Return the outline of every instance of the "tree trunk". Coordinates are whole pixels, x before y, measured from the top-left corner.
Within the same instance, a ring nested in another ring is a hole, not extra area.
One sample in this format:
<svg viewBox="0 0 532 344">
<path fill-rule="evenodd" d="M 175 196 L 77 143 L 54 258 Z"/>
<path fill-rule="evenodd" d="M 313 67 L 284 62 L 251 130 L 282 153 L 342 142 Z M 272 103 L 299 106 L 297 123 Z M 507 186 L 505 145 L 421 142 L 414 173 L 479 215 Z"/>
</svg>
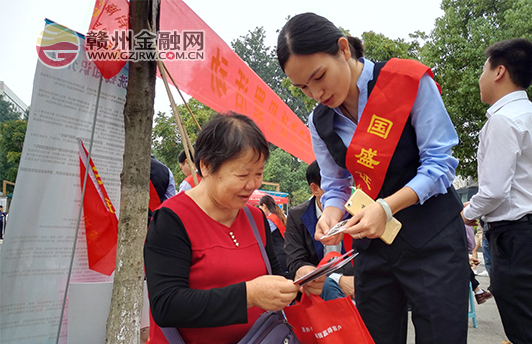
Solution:
<svg viewBox="0 0 532 344">
<path fill-rule="evenodd" d="M 126 101 L 124 110 L 125 132 L 125 145 L 121 178 L 121 195 L 117 250 L 116 267 L 110 312 L 107 323 L 106 343 L 113 344 L 117 343 L 130 344 L 140 343 L 140 323 L 143 300 L 143 244 L 146 233 L 148 211 L 151 139 L 154 105 L 156 70 L 156 61 L 130 62 Z M 153 29 L 158 28 L 159 0 L 131 0 L 129 12 L 129 27 L 133 30 L 135 35 L 143 29 L 148 29 L 148 21 Z"/>
</svg>

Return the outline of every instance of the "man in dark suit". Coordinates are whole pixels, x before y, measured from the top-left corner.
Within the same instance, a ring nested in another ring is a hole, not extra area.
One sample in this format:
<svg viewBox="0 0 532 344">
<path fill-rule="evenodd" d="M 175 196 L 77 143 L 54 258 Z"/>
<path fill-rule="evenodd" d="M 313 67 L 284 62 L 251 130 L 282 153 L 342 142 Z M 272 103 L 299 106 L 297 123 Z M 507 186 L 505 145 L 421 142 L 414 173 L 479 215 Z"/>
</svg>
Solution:
<svg viewBox="0 0 532 344">
<path fill-rule="evenodd" d="M 317 266 L 321 260 L 328 252 L 332 251 L 345 252 L 342 245 L 324 246 L 321 242 L 314 239 L 315 230 L 318 219 L 322 212 L 320 199 L 324 192 L 320 187 L 321 179 L 319 166 L 315 160 L 307 169 L 306 175 L 313 197 L 309 200 L 291 209 L 289 212 L 286 225 L 285 240 L 285 248 L 288 271 L 297 271 L 301 266 L 308 265 Z M 354 298 L 354 269 L 352 264 L 348 264 L 340 270 L 327 277 L 323 290 L 322 297 L 324 300 L 328 300 L 348 295 Z"/>
</svg>

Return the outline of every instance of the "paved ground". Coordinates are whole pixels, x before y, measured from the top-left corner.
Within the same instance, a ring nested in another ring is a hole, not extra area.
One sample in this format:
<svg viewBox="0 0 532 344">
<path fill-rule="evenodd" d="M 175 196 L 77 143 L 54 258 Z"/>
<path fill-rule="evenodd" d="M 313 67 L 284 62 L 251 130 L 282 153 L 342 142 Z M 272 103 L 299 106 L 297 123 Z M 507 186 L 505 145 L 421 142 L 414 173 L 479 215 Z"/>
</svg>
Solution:
<svg viewBox="0 0 532 344">
<path fill-rule="evenodd" d="M 468 344 L 494 344 L 509 343 L 506 338 L 497 308 L 493 298 L 483 304 L 479 305 L 475 303 L 478 328 L 474 328 L 471 319 L 469 319 Z M 409 324 L 407 344 L 415 344 L 414 326 L 410 320 Z M 489 285 L 489 277 L 476 276 L 481 288 L 486 289 Z M 481 253 L 479 253 L 479 258 L 481 259 L 481 263 L 478 268 L 478 271 L 481 272 L 485 270 Z M 1 251 L 2 242 L 0 239 L 0 253 Z"/>
<path fill-rule="evenodd" d="M 474 328 L 471 319 L 469 319 L 468 340 L 468 344 L 494 344 L 509 343 L 505 335 L 498 311 L 494 300 L 493 298 L 480 305 L 475 303 L 478 328 Z M 410 320 L 409 324 L 407 344 L 415 344 L 414 328 Z M 476 276 L 481 288 L 486 289 L 489 285 L 489 277 Z M 481 272 L 485 270 L 481 253 L 479 253 L 479 258 L 481 259 L 481 263 L 478 268 L 478 271 Z"/>
</svg>

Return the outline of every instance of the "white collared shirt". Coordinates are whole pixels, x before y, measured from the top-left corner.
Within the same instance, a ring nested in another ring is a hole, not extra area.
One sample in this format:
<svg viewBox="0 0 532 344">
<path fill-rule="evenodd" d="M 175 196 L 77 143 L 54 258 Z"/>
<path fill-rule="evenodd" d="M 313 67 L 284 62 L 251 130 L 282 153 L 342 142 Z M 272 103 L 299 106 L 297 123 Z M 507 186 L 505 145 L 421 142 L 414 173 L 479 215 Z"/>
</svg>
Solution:
<svg viewBox="0 0 532 344">
<path fill-rule="evenodd" d="M 314 203 L 315 203 L 316 216 L 318 220 L 321 216 L 322 214 L 322 210 L 318 205 L 318 203 L 317 198 Z"/>
<path fill-rule="evenodd" d="M 487 222 L 516 220 L 532 212 L 532 104 L 529 100 L 525 91 L 515 91 L 504 96 L 489 108 L 486 115 L 488 119 L 479 135 L 479 145 L 477 154 L 479 189 L 478 193 L 471 198 L 469 206 L 464 209 L 464 216 L 468 219 L 474 219 L 482 217 Z"/>
<path fill-rule="evenodd" d="M 324 256 L 328 254 L 330 252 L 335 251 L 341 253 L 342 247 L 342 243 L 340 243 L 336 245 L 324 245 L 324 249 L 323 254 Z M 315 207 L 317 219 L 321 218 L 322 213 L 322 209 L 318 206 L 317 198 L 314 203 L 315 203 Z M 340 273 L 332 273 L 329 277 L 333 278 L 338 284 L 339 278 L 343 275 Z"/>
</svg>

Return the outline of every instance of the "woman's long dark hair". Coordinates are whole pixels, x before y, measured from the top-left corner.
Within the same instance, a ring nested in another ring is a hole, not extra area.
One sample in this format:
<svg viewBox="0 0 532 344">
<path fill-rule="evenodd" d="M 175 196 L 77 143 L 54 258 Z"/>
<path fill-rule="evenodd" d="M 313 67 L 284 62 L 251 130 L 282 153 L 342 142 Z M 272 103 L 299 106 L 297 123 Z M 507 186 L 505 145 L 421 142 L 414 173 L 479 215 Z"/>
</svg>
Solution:
<svg viewBox="0 0 532 344">
<path fill-rule="evenodd" d="M 316 53 L 325 53 L 333 56 L 337 55 L 339 50 L 338 39 L 342 37 L 346 37 L 350 45 L 351 53 L 355 59 L 364 56 L 364 51 L 362 41 L 354 37 L 348 37 L 329 20 L 314 13 L 306 12 L 295 16 L 288 21 L 279 33 L 277 45 L 277 55 L 279 63 L 283 71 L 286 63 L 291 55 L 310 55 Z"/>
<path fill-rule="evenodd" d="M 286 217 L 285 215 L 280 208 L 276 205 L 275 201 L 271 196 L 267 195 L 266 195 L 262 197 L 261 198 L 259 202 L 259 206 L 261 206 L 265 204 L 270 212 L 276 215 L 281 221 L 285 226 L 286 224 Z"/>
</svg>

